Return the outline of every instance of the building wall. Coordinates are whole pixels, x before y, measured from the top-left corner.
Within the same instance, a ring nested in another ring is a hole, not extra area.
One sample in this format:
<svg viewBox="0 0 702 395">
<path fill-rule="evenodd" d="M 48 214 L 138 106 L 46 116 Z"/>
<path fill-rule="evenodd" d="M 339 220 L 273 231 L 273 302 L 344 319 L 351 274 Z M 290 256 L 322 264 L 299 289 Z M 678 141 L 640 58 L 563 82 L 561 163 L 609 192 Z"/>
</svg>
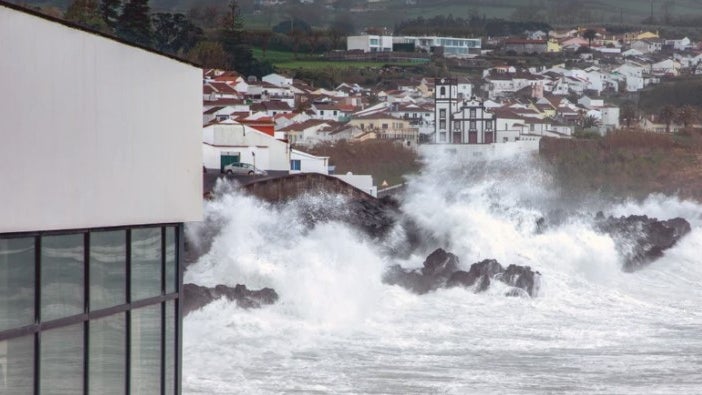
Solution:
<svg viewBox="0 0 702 395">
<path fill-rule="evenodd" d="M 202 150 L 204 158 L 203 164 L 209 169 L 220 169 L 220 155 L 225 152 L 235 152 L 240 153 L 240 162 L 253 164 L 253 152 L 256 156 L 256 167 L 264 170 L 285 171 L 289 170 L 289 163 L 288 144 L 253 128 L 237 123 L 212 125 L 203 128 L 203 139 Z"/>
<path fill-rule="evenodd" d="M 300 170 L 291 170 L 291 173 L 318 173 L 327 175 L 329 173 L 328 164 L 329 157 L 320 157 L 312 155 L 293 149 L 290 157 L 291 161 L 295 160 L 300 161 Z"/>
<path fill-rule="evenodd" d="M 0 64 L 0 96 L 8 98 L 0 108 L 0 183 L 4 187 L 0 209 L 0 233 L 153 223 L 169 223 L 199 220 L 201 216 L 202 156 L 199 141 L 202 116 L 202 71 L 190 65 L 8 8 L 0 5 Z"/>
</svg>

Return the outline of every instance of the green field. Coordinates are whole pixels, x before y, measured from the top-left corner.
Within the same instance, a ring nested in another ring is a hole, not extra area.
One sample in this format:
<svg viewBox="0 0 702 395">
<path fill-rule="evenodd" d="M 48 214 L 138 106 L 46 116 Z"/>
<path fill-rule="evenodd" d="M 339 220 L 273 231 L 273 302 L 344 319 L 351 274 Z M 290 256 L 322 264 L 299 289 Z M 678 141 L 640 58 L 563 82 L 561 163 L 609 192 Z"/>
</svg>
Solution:
<svg viewBox="0 0 702 395">
<path fill-rule="evenodd" d="M 381 67 L 386 65 L 411 66 L 421 64 L 417 62 L 394 62 L 390 63 L 386 62 L 358 61 L 334 61 L 326 60 L 319 55 L 300 54 L 296 57 L 294 53 L 290 52 L 270 50 L 266 51 L 265 56 L 261 48 L 254 48 L 253 53 L 256 58 L 263 61 L 268 59 L 277 69 L 286 70 L 294 70 L 298 69 L 313 70 L 323 70 L 333 68 L 341 69 L 356 68 L 372 68 Z"/>
</svg>

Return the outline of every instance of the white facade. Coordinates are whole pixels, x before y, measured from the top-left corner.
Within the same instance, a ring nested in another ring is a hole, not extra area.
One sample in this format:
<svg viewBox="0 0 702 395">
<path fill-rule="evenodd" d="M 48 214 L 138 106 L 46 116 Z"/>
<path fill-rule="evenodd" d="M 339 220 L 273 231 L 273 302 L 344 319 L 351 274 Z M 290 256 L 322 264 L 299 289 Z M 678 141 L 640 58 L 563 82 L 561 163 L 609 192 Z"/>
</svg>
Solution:
<svg viewBox="0 0 702 395">
<path fill-rule="evenodd" d="M 253 164 L 260 169 L 270 171 L 288 171 L 290 166 L 288 144 L 260 131 L 233 121 L 226 121 L 219 124 L 210 125 L 203 128 L 202 145 L 203 165 L 208 169 L 221 169 L 221 156 L 239 156 L 239 162 Z"/>
<path fill-rule="evenodd" d="M 393 36 L 368 35 L 362 35 L 358 36 L 347 36 L 347 50 L 361 50 L 366 53 L 371 52 L 391 52 L 393 48 Z"/>
<path fill-rule="evenodd" d="M 293 149 L 292 148 L 290 155 L 290 174 L 299 173 L 318 173 L 328 175 L 329 171 L 329 157 L 316 156 L 308 153 Z"/>
<path fill-rule="evenodd" d="M 451 129 L 452 120 L 450 116 L 458 110 L 458 93 L 456 81 L 451 79 L 442 79 L 435 82 L 435 112 L 434 116 L 435 122 L 435 131 L 432 142 L 437 143 L 450 143 L 450 138 L 449 133 Z"/>
<path fill-rule="evenodd" d="M 287 87 L 292 86 L 293 82 L 293 78 L 287 77 L 276 73 L 272 73 L 262 77 L 262 81 L 267 82 L 273 85 L 280 87 Z"/>
<path fill-rule="evenodd" d="M 434 47 L 442 47 L 443 51 L 444 57 L 467 57 L 470 53 L 479 54 L 482 46 L 482 42 L 480 38 L 466 38 L 454 37 L 432 36 L 404 36 L 394 38 L 394 42 L 399 43 L 412 43 L 418 48 L 427 51 Z"/>
<path fill-rule="evenodd" d="M 0 5 L 0 93 L 5 99 L 0 107 L 0 183 L 4 191 L 0 208 L 0 233 L 196 221 L 202 217 L 202 158 L 198 131 L 202 120 L 202 72 L 199 68 L 131 46 Z"/>
</svg>

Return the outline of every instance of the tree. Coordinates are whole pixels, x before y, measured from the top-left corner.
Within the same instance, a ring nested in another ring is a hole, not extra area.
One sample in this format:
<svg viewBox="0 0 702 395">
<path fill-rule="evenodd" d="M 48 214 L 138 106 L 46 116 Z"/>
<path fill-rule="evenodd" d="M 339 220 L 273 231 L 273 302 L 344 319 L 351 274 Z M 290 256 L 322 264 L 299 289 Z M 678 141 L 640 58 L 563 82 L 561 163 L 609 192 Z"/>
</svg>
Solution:
<svg viewBox="0 0 702 395">
<path fill-rule="evenodd" d="M 666 132 L 670 133 L 670 125 L 676 117 L 677 113 L 676 108 L 671 105 L 665 105 L 661 110 L 659 114 L 659 120 L 666 124 Z"/>
<path fill-rule="evenodd" d="M 631 122 L 637 119 L 637 108 L 633 102 L 624 102 L 620 108 L 620 120 L 625 122 L 627 128 L 631 127 Z"/>
<path fill-rule="evenodd" d="M 118 35 L 123 38 L 134 43 L 146 46 L 151 46 L 152 36 L 151 20 L 149 14 L 150 9 L 148 5 L 148 0 L 129 0 L 124 6 L 121 14 L 118 19 L 117 30 Z"/>
<path fill-rule="evenodd" d="M 122 4 L 121 0 L 102 0 L 99 7 L 99 12 L 103 20 L 109 28 L 115 30 L 118 23 L 119 16 L 121 12 Z"/>
<path fill-rule="evenodd" d="M 220 43 L 209 41 L 200 41 L 188 52 L 187 59 L 206 68 L 225 68 L 229 67 L 229 58 L 227 54 Z"/>
<path fill-rule="evenodd" d="M 676 120 L 684 125 L 685 128 L 697 121 L 698 116 L 698 112 L 696 108 L 690 105 L 683 105 L 677 112 Z"/>
<path fill-rule="evenodd" d="M 596 37 L 597 34 L 595 30 L 591 29 L 584 30 L 583 37 L 588 40 L 588 46 L 591 47 L 592 42 Z"/>
<path fill-rule="evenodd" d="M 184 14 L 157 13 L 152 16 L 153 38 L 153 44 L 155 48 L 161 51 L 175 54 L 188 52 L 201 38 L 203 33 L 201 29 L 190 22 Z"/>
<path fill-rule="evenodd" d="M 100 14 L 100 5 L 97 0 L 74 0 L 68 8 L 63 17 L 65 19 L 98 31 L 107 31 L 110 30 Z"/>
</svg>

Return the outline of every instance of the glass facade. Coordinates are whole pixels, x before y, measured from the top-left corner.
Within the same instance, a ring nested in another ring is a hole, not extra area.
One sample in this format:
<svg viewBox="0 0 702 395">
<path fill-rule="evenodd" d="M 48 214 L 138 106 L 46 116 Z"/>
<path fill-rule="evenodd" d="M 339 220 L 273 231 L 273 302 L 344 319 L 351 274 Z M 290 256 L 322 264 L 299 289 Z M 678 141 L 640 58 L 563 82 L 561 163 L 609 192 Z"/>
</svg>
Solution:
<svg viewBox="0 0 702 395">
<path fill-rule="evenodd" d="M 0 234 L 0 394 L 180 394 L 179 371 L 181 365 L 179 291 L 181 287 L 180 268 L 182 224 L 67 231 L 37 232 L 18 234 Z"/>
</svg>

